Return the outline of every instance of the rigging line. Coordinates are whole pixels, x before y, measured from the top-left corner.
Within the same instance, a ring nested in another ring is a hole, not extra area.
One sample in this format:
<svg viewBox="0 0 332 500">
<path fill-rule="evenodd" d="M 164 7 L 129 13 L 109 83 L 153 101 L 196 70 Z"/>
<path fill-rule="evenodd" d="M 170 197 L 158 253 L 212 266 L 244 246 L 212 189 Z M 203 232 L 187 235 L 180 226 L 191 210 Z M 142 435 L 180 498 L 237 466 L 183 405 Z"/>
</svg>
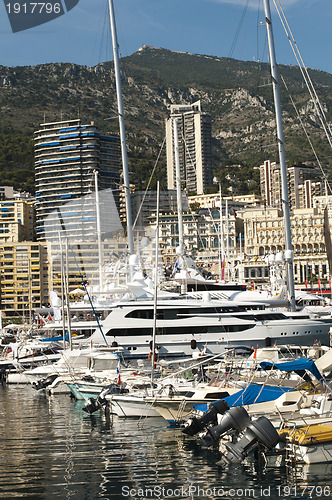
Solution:
<svg viewBox="0 0 332 500">
<path fill-rule="evenodd" d="M 261 16 L 261 11 L 263 10 L 261 6 L 261 0 L 259 0 L 258 4 L 257 15 L 257 48 L 256 46 L 257 55 L 256 53 L 257 62 L 260 63 L 263 61 L 268 59 L 267 53 L 268 51 L 267 30 L 264 30 L 264 43 L 262 44 L 262 48 L 261 57 L 259 57 L 259 36 L 258 38 L 259 28 L 266 26 L 261 22 L 259 22 L 260 14 Z M 266 67 L 266 71 L 267 75 L 269 75 L 269 71 L 268 67 Z M 259 68 L 260 72 L 262 70 L 262 66 L 260 64 Z M 265 84 L 261 85 L 265 87 Z"/>
<path fill-rule="evenodd" d="M 280 73 L 280 76 L 285 87 L 289 95 L 289 97 L 295 110 L 300 123 L 303 129 L 307 139 L 315 157 L 320 169 L 324 179 L 326 182 L 330 192 L 332 193 L 332 190 L 327 177 L 325 173 L 322 165 L 317 155 L 312 142 L 308 133 L 306 129 L 303 121 L 301 117 L 294 101 L 290 93 L 287 85 L 282 75 Z"/>
<path fill-rule="evenodd" d="M 246 13 L 248 8 L 249 2 L 251 0 L 247 0 L 246 3 L 245 7 L 244 7 L 240 21 L 232 43 L 230 51 L 228 57 L 232 57 L 238 38 L 243 24 Z"/>
<path fill-rule="evenodd" d="M 91 56 L 91 67 L 93 64 L 94 54 L 97 58 L 97 62 L 101 63 L 103 61 L 102 56 L 102 52 L 104 44 L 105 34 L 106 32 L 106 53 L 109 45 L 107 38 L 108 38 L 106 29 L 107 11 L 107 6 L 105 2 L 105 6 L 103 12 L 100 10 L 98 22 L 98 27 L 95 39 L 94 40 Z M 99 35 L 101 35 L 101 40 L 98 41 Z M 107 59 L 107 52 L 106 54 L 106 61 Z M 98 48 L 97 46 L 98 43 Z"/>
<path fill-rule="evenodd" d="M 135 220 L 133 224 L 133 229 L 135 228 L 138 218 L 142 209 L 143 204 L 145 200 L 147 193 L 148 190 L 150 186 L 157 166 L 161 155 L 162 150 L 164 146 L 166 139 L 166 137 L 164 137 L 164 139 L 159 151 L 158 156 L 157 158 L 151 174 L 142 200 L 136 216 Z"/>
<path fill-rule="evenodd" d="M 297 45 L 293 35 L 288 24 L 287 20 L 283 11 L 281 15 L 278 5 L 276 4 L 276 0 L 273 0 L 286 34 L 289 40 L 292 49 L 309 92 L 321 123 L 331 148 L 332 148 L 332 134 L 331 129 L 327 121 L 326 116 L 320 102 L 307 68 L 304 63 Z M 279 0 L 277 0 L 279 4 L 281 10 L 281 8 Z"/>
<path fill-rule="evenodd" d="M 302 57 L 299 49 L 284 12 L 281 5 L 279 0 L 278 1 L 278 2 L 283 18 L 288 30 L 289 36 L 288 35 L 285 26 L 284 27 L 286 33 L 288 37 L 291 44 L 294 43 L 294 47 L 296 48 L 297 53 L 302 65 L 302 67 L 305 72 L 313 92 L 317 100 L 317 105 L 318 105 L 331 135 L 332 135 L 331 129 L 329 124 L 327 120 L 323 109 L 320 102 L 319 97 L 318 97 L 313 83 L 309 74 L 308 69 L 305 64 Z M 280 13 L 279 13 L 277 5 L 276 6 L 277 10 L 280 18 Z M 291 43 L 290 37 L 292 38 L 292 42 Z M 294 51 L 293 45 L 292 47 L 293 51 Z"/>
<path fill-rule="evenodd" d="M 258 37 L 259 29 L 259 23 L 260 5 L 260 0 L 259 0 L 257 8 L 257 13 L 256 30 L 256 59 L 257 63 L 259 59 L 259 35 Z"/>
<path fill-rule="evenodd" d="M 106 338 L 103 332 L 102 327 L 95 309 L 93 304 L 92 299 L 88 291 L 80 268 L 78 265 L 77 261 L 73 247 L 69 244 L 69 248 L 72 253 L 74 260 L 76 266 L 82 282 L 82 284 L 88 297 L 90 304 L 98 326 L 98 328 L 106 345 L 108 347 L 108 343 Z"/>
</svg>

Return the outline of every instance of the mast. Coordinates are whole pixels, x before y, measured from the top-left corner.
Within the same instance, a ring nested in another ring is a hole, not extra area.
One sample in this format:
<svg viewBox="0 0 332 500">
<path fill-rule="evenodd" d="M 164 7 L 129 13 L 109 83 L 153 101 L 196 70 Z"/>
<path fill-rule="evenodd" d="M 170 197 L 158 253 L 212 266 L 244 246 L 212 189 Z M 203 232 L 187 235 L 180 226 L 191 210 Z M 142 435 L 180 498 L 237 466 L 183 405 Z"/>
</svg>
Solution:
<svg viewBox="0 0 332 500">
<path fill-rule="evenodd" d="M 175 162 L 175 169 L 176 181 L 177 197 L 178 219 L 179 243 L 179 252 L 182 257 L 184 250 L 183 224 L 183 219 L 182 215 L 183 211 L 182 202 L 181 181 L 180 166 L 179 150 L 178 129 L 178 124 L 181 120 L 178 118 L 174 118 L 173 122 L 174 130 L 174 140 Z"/>
<path fill-rule="evenodd" d="M 229 223 L 228 204 L 228 200 L 226 197 L 225 204 L 225 211 L 226 231 L 226 254 L 227 274 L 227 279 L 229 282 L 230 278 L 230 265 L 229 246 Z"/>
<path fill-rule="evenodd" d="M 68 243 L 68 239 L 67 237 L 65 241 L 66 247 L 66 260 L 65 281 L 65 285 L 66 307 L 67 314 L 68 328 L 68 337 L 69 349 L 72 350 L 72 345 L 71 324 L 70 310 L 69 295 L 69 256 Z"/>
<path fill-rule="evenodd" d="M 100 205 L 99 193 L 98 182 L 98 171 L 94 169 L 95 189 L 95 194 L 96 216 L 97 236 L 98 248 L 98 252 L 99 274 L 99 292 L 101 293 L 103 290 L 103 279 L 102 256 L 102 251 L 101 232 L 101 228 Z"/>
<path fill-rule="evenodd" d="M 64 263 L 64 259 L 62 242 L 60 234 L 60 230 L 58 233 L 59 241 L 60 254 L 61 276 L 61 296 L 62 318 L 62 322 L 63 344 L 63 349 L 66 349 L 66 339 L 65 341 L 66 333 L 65 308 L 65 280 Z"/>
<path fill-rule="evenodd" d="M 121 148 L 123 172 L 123 181 L 125 193 L 127 228 L 127 233 L 129 254 L 134 254 L 134 244 L 133 231 L 132 216 L 130 192 L 129 175 L 126 140 L 122 94 L 122 89 L 120 69 L 119 63 L 118 44 L 113 4 L 113 0 L 108 0 L 113 49 L 114 67 L 115 74 L 118 109 Z"/>
<path fill-rule="evenodd" d="M 284 219 L 285 237 L 285 254 L 287 277 L 287 285 L 288 297 L 290 304 L 291 310 L 295 312 L 295 294 L 294 283 L 293 260 L 293 255 L 291 235 L 291 228 L 288 191 L 287 172 L 282 121 L 277 68 L 271 17 L 270 6 L 269 0 L 264 0 L 265 15 L 269 49 L 272 81 L 276 117 L 277 131 L 277 136 L 281 173 L 282 195 L 282 203 Z"/>
<path fill-rule="evenodd" d="M 157 182 L 157 195 L 156 218 L 156 222 L 155 245 L 155 267 L 154 290 L 154 314 L 153 331 L 152 344 L 151 371 L 151 389 L 153 395 L 154 389 L 154 378 L 155 356 L 156 335 L 157 309 L 157 304 L 158 282 L 158 260 L 159 238 L 159 224 L 160 190 L 160 185 L 158 180 Z"/>
<path fill-rule="evenodd" d="M 219 246 L 218 250 L 219 258 L 219 280 L 222 280 L 223 278 L 222 274 L 224 258 L 224 254 L 223 245 L 224 245 L 223 238 L 223 228 L 222 207 L 222 198 L 221 187 L 221 183 L 219 183 L 219 196 L 220 212 L 219 225 L 220 223 L 219 232 Z"/>
</svg>

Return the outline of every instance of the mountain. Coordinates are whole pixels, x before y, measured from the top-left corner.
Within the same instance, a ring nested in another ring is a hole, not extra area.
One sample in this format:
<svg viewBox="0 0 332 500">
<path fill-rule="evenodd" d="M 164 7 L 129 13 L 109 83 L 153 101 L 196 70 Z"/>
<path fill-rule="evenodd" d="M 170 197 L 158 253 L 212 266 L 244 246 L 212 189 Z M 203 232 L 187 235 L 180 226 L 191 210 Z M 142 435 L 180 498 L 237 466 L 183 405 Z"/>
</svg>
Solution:
<svg viewBox="0 0 332 500">
<path fill-rule="evenodd" d="M 268 158 L 277 160 L 277 150 L 273 100 L 269 64 L 240 61 L 234 59 L 184 53 L 144 46 L 132 55 L 121 59 L 123 94 L 130 167 L 132 180 L 141 187 L 145 185 L 155 163 L 164 139 L 164 120 L 171 104 L 190 103 L 201 100 L 203 110 L 211 114 L 213 131 L 213 153 L 215 173 L 224 180 L 225 189 L 232 182 L 243 190 L 258 190 L 257 171 L 252 169 Z M 63 63 L 21 67 L 0 67 L 0 105 L 1 115 L 0 138 L 0 182 L 31 189 L 33 185 L 33 131 L 38 129 L 40 123 L 79 117 L 85 122 L 94 121 L 104 133 L 118 132 L 117 110 L 113 63 L 107 62 L 92 67 Z M 297 67 L 280 65 L 279 70 L 287 84 L 288 92 L 280 82 L 287 161 L 292 163 L 301 162 L 315 165 L 315 157 L 308 143 L 290 98 L 294 101 L 326 173 L 332 172 L 331 150 Z M 329 120 L 332 120 L 332 74 L 310 69 L 310 74 Z M 165 178 L 165 153 L 163 149 L 157 169 L 157 176 Z M 244 168 L 232 168 L 240 164 Z"/>
</svg>

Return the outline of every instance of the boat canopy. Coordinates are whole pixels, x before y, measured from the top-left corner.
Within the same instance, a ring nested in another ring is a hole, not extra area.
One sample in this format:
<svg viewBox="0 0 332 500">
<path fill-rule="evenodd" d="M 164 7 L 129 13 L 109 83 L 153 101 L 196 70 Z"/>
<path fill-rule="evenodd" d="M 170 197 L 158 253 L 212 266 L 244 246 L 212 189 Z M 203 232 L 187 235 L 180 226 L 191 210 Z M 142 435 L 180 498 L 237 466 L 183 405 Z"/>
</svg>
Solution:
<svg viewBox="0 0 332 500">
<path fill-rule="evenodd" d="M 300 358 L 300 359 L 284 362 L 279 363 L 275 363 L 267 361 L 263 361 L 259 364 L 264 370 L 279 369 L 280 371 L 284 371 L 288 372 L 293 371 L 299 375 L 303 377 L 306 370 L 313 374 L 319 381 L 323 380 L 323 376 L 320 373 L 315 363 L 312 359 L 304 358 Z"/>
<path fill-rule="evenodd" d="M 238 406 L 249 405 L 262 402 L 273 401 L 286 392 L 289 392 L 293 388 L 285 387 L 269 386 L 265 386 L 257 384 L 250 384 L 245 388 L 231 395 L 224 398 L 224 400 L 228 403 L 229 407 Z M 204 412 L 206 412 L 208 408 L 208 404 L 200 404 L 198 405 L 194 405 L 194 409 Z"/>
</svg>

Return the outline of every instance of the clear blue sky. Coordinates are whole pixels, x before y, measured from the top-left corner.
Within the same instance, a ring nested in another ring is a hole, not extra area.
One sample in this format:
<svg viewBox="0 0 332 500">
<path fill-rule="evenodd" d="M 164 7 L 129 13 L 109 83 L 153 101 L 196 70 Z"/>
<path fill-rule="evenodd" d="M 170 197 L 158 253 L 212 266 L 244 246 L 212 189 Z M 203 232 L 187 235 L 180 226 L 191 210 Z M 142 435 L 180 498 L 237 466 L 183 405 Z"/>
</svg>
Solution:
<svg viewBox="0 0 332 500">
<path fill-rule="evenodd" d="M 256 25 L 264 19 L 262 7 L 263 0 L 249 0 L 249 6 L 237 37 L 247 0 L 114 0 L 121 57 L 131 54 L 144 44 L 174 50 L 228 57 L 245 60 L 267 60 L 265 44 L 265 28 Z M 51 62 L 71 62 L 93 66 L 111 58 L 111 46 L 107 13 L 107 0 L 80 0 L 78 5 L 63 16 L 39 27 L 13 34 L 5 11 L 4 2 L 0 0 L 0 65 L 9 66 L 33 65 Z M 309 67 L 332 73 L 332 0 L 279 0 L 285 12 L 305 63 Z M 273 0 L 271 0 L 278 63 L 297 64 L 285 35 L 278 16 L 273 7 Z"/>
</svg>

